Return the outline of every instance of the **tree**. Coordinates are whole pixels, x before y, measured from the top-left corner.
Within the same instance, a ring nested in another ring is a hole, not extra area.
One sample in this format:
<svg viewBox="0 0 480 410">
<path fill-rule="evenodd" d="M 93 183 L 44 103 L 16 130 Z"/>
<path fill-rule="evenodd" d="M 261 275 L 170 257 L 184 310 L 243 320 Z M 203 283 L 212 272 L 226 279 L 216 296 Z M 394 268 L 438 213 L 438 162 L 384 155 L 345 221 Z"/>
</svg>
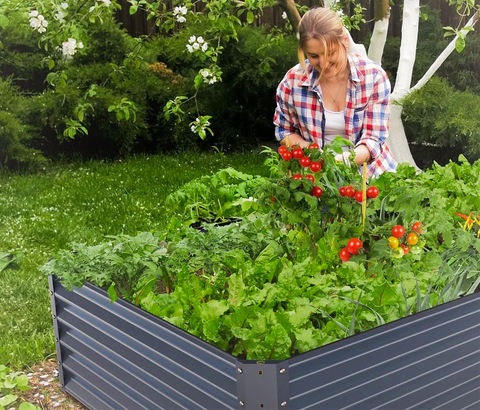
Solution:
<svg viewBox="0 0 480 410">
<path fill-rule="evenodd" d="M 196 100 L 200 90 L 222 80 L 222 71 L 217 59 L 222 52 L 225 42 L 238 41 L 237 30 L 244 24 L 252 24 L 266 7 L 277 6 L 282 8 L 293 32 L 297 31 L 301 14 L 307 9 L 293 0 L 205 0 L 203 13 L 208 15 L 211 26 L 207 33 L 191 36 L 184 50 L 200 59 L 204 65 L 194 79 L 196 92 L 193 96 L 179 96 L 165 105 L 164 112 L 166 117 L 184 118 L 182 107 L 187 101 Z M 399 162 L 415 163 L 411 156 L 401 120 L 402 109 L 401 104 L 403 98 L 426 83 L 455 48 L 459 53 L 465 46 L 466 35 L 472 30 L 478 19 L 480 3 L 476 0 L 444 0 L 454 6 L 461 18 L 457 28 L 445 27 L 446 35 L 454 36 L 453 40 L 416 85 L 411 86 L 413 68 L 415 59 L 420 13 L 420 0 L 404 0 L 403 5 L 403 20 L 401 45 L 395 85 L 392 95 L 391 132 L 390 146 Z M 118 6 L 115 0 L 87 0 L 79 6 L 69 6 L 66 1 L 51 0 L 47 3 L 28 0 L 7 0 L 20 4 L 30 11 L 30 26 L 41 35 L 39 43 L 46 50 L 52 50 L 52 56 L 44 60 L 52 71 L 47 77 L 47 82 L 52 85 L 65 83 L 60 71 L 54 72 L 54 68 L 83 48 L 81 39 L 89 24 L 94 24 Z M 363 21 L 363 5 L 373 5 L 375 13 L 375 24 L 368 53 L 369 57 L 380 64 L 386 40 L 390 15 L 390 0 L 324 0 L 323 5 L 337 11 L 347 29 L 358 28 Z M 196 6 L 199 1 L 185 0 L 174 0 L 171 7 L 165 2 L 145 0 L 128 0 L 131 15 L 142 9 L 146 11 L 149 19 L 154 19 L 161 31 L 169 33 L 181 30 L 189 18 L 193 20 L 197 17 Z M 200 113 L 197 107 L 197 118 L 190 123 L 191 130 L 203 139 L 211 131 L 209 127 L 211 118 L 207 113 Z M 110 107 L 120 118 L 135 120 L 135 107 L 131 102 L 122 100 L 118 105 Z M 82 125 L 83 110 L 77 118 L 68 121 L 65 137 L 73 138 L 77 132 L 84 133 L 88 132 Z M 56 13 L 52 22 L 56 28 L 49 26 L 41 14 L 47 7 L 51 7 L 50 14 Z M 351 46 L 357 53 L 366 54 L 364 47 L 355 44 L 351 40 Z M 138 63 L 133 55 L 127 58 L 125 64 L 133 62 Z M 271 37 L 271 43 L 275 44 L 275 37 Z M 38 3 L 38 10 L 31 7 Z M 0 24 L 7 24 L 1 18 Z M 246 22 L 242 23 L 240 18 L 244 18 Z M 279 37 L 285 34 L 277 33 Z"/>
</svg>

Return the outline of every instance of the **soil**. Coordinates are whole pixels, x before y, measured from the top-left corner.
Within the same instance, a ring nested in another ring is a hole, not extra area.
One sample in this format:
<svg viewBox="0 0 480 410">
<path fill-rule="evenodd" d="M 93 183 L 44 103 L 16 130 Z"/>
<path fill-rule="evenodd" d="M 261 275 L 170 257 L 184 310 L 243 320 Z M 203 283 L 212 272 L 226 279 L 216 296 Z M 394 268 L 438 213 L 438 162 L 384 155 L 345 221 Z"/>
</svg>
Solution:
<svg viewBox="0 0 480 410">
<path fill-rule="evenodd" d="M 56 361 L 50 360 L 46 360 L 38 363 L 32 366 L 30 372 L 26 372 L 29 378 L 29 385 L 31 389 L 21 393 L 16 393 L 19 395 L 21 402 L 28 402 L 34 404 L 44 410 L 62 410 L 66 409 L 71 410 L 84 410 L 88 409 L 70 395 L 62 391 L 58 376 L 58 370 Z M 12 409 L 16 409 L 20 402 L 18 401 L 12 406 L 8 407 L 8 410 Z"/>
</svg>

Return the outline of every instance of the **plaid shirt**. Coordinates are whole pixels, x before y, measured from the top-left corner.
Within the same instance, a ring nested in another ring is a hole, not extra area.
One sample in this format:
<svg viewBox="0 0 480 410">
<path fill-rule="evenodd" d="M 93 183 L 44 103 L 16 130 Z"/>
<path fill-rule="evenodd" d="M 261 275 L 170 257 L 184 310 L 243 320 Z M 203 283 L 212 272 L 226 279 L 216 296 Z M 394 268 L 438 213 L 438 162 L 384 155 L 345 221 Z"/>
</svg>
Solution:
<svg viewBox="0 0 480 410">
<path fill-rule="evenodd" d="M 349 54 L 350 75 L 347 89 L 345 115 L 345 136 L 357 146 L 365 145 L 370 152 L 371 158 L 367 167 L 367 178 L 388 171 L 395 172 L 397 164 L 386 143 L 389 129 L 390 93 L 390 83 L 384 70 L 373 62 L 357 55 Z M 301 135 L 306 141 L 320 141 L 323 149 L 324 144 L 325 122 L 323 99 L 320 88 L 316 84 L 318 77 L 318 72 L 306 60 L 307 71 L 303 70 L 299 64 L 289 70 L 277 88 L 277 106 L 274 118 L 276 140 L 281 140 L 293 133 Z"/>
</svg>

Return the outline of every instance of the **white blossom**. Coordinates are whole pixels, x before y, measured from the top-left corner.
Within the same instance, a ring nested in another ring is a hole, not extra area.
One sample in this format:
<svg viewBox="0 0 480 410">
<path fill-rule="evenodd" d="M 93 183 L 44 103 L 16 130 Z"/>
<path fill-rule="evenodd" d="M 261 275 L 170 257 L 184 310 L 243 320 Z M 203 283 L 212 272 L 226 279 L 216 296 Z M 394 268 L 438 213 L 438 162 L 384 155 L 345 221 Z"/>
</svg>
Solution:
<svg viewBox="0 0 480 410">
<path fill-rule="evenodd" d="M 188 9 L 184 6 L 180 7 L 175 7 L 175 9 L 173 11 L 173 15 L 176 16 L 179 14 L 184 15 L 186 15 L 188 11 Z"/>
<path fill-rule="evenodd" d="M 201 50 L 205 52 L 208 48 L 208 44 L 206 43 L 204 43 L 201 48 Z"/>
<path fill-rule="evenodd" d="M 202 38 L 201 36 L 197 38 L 197 41 L 199 44 L 203 44 L 204 42 L 203 36 Z"/>
<path fill-rule="evenodd" d="M 191 127 L 191 131 L 194 132 L 195 132 L 196 127 L 193 125 Z"/>
<path fill-rule="evenodd" d="M 68 41 L 62 43 L 62 52 L 65 58 L 69 59 L 70 58 L 77 52 L 77 48 L 81 48 L 80 49 L 84 47 L 82 42 L 77 42 L 77 40 L 73 38 L 69 38 Z"/>
<path fill-rule="evenodd" d="M 180 23 L 184 23 L 186 22 L 186 18 L 182 16 L 181 16 L 177 18 L 177 22 Z"/>
<path fill-rule="evenodd" d="M 40 33 L 44 33 L 46 30 L 47 25 L 48 27 L 48 21 L 41 15 L 37 13 L 39 12 L 35 10 L 29 13 L 30 18 L 31 17 L 29 21 L 31 27 L 38 31 Z"/>
<path fill-rule="evenodd" d="M 207 70 L 202 70 L 201 73 L 202 76 L 205 77 L 205 78 L 210 76 L 210 72 Z"/>
<path fill-rule="evenodd" d="M 189 39 L 189 43 L 191 44 L 195 42 L 196 42 L 196 36 L 191 36 Z"/>
<path fill-rule="evenodd" d="M 189 44 L 190 45 L 186 45 L 187 50 L 191 53 L 193 53 L 193 51 L 194 51 L 192 46 Z"/>
<path fill-rule="evenodd" d="M 95 6 L 91 6 L 89 10 L 90 13 L 94 11 L 95 10 Z"/>
<path fill-rule="evenodd" d="M 196 50 L 200 49 L 200 44 L 198 43 L 193 43 L 193 44 L 192 46 L 194 50 Z"/>
<path fill-rule="evenodd" d="M 286 12 L 283 12 L 281 16 L 283 19 L 287 19 L 287 16 Z"/>
<path fill-rule="evenodd" d="M 64 23 L 65 21 L 64 19 L 65 15 L 65 14 L 60 8 L 57 13 L 55 15 L 55 19 L 59 21 L 60 23 Z"/>
<path fill-rule="evenodd" d="M 66 9 L 68 8 L 68 3 L 64 2 L 63 1 L 60 5 L 61 8 Z"/>
<path fill-rule="evenodd" d="M 96 1 L 103 2 L 106 7 L 110 6 L 111 2 L 111 0 L 98 0 Z"/>
</svg>

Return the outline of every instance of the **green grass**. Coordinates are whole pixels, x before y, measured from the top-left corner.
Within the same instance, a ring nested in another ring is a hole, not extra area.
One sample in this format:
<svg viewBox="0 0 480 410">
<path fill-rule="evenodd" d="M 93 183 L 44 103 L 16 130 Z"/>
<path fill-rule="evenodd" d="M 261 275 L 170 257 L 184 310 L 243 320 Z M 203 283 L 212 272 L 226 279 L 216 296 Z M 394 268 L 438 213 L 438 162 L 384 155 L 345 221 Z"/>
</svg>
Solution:
<svg viewBox="0 0 480 410">
<path fill-rule="evenodd" d="M 249 153 L 226 156 L 221 154 L 184 153 L 170 156 L 144 156 L 116 163 L 94 162 L 60 165 L 53 165 L 42 173 L 31 175 L 0 174 L 0 252 L 22 251 L 24 257 L 18 270 L 8 269 L 0 273 L 0 363 L 16 368 L 31 364 L 54 354 L 54 341 L 47 278 L 40 274 L 38 269 L 61 248 L 69 248 L 72 243 L 79 242 L 93 244 L 102 241 L 106 235 L 129 234 L 160 229 L 167 223 L 164 201 L 167 195 L 191 180 L 231 166 L 240 171 L 251 174 L 267 175 L 269 170 L 262 164 L 266 157 L 257 153 Z"/>
</svg>

